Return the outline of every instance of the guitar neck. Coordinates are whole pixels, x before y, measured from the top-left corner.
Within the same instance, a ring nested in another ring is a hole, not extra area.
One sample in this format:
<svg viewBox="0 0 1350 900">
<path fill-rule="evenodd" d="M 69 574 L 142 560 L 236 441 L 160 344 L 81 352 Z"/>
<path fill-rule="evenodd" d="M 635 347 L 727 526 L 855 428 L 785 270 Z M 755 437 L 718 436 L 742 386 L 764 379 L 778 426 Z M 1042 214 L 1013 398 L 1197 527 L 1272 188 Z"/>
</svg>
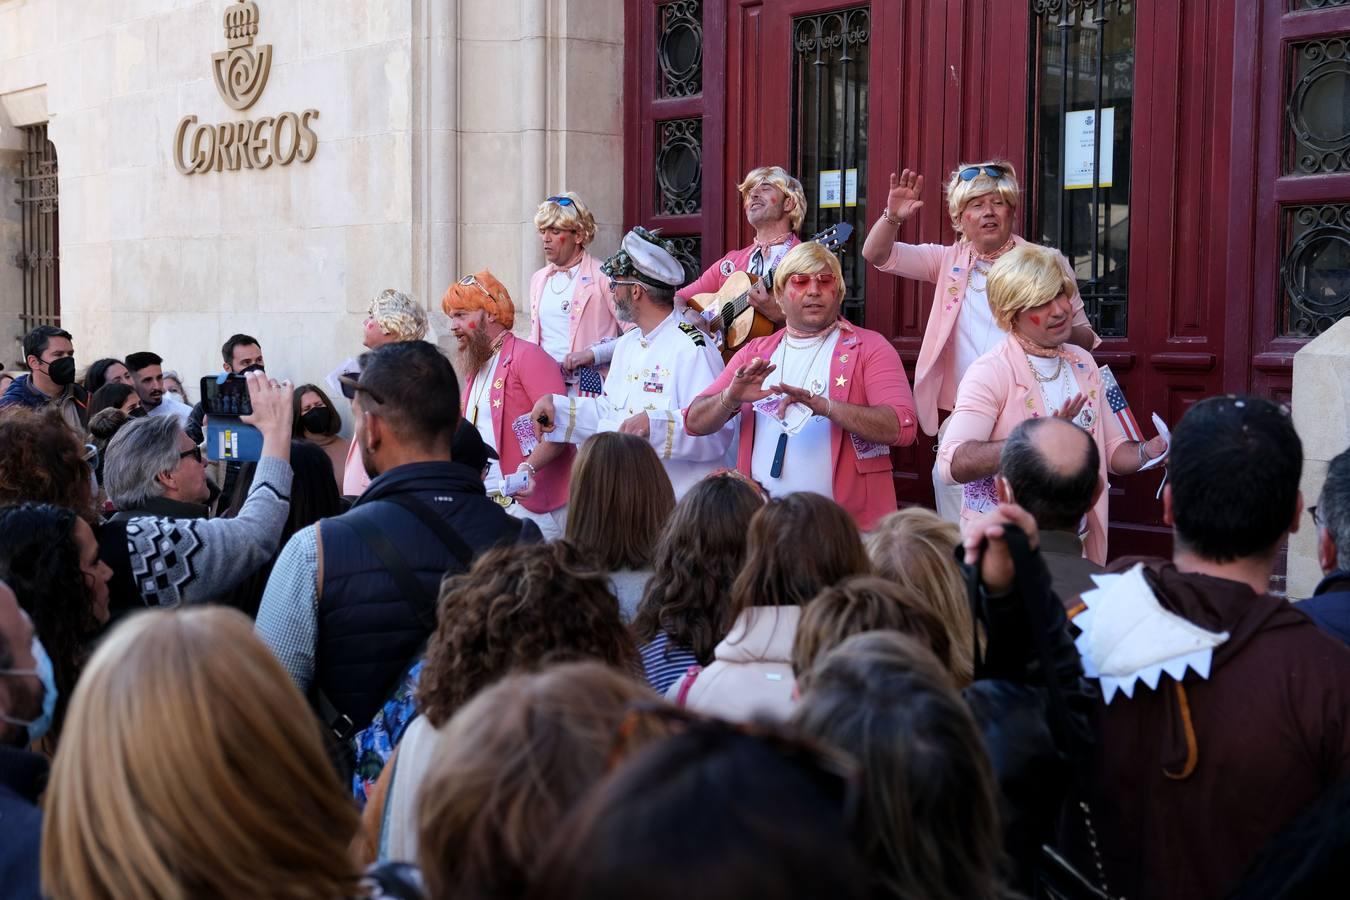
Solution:
<svg viewBox="0 0 1350 900">
<path fill-rule="evenodd" d="M 731 300 L 716 307 L 704 311 L 702 315 L 712 328 L 716 330 L 724 330 L 729 323 L 737 318 L 750 306 L 749 298 L 749 292 L 744 292 Z"/>
</svg>

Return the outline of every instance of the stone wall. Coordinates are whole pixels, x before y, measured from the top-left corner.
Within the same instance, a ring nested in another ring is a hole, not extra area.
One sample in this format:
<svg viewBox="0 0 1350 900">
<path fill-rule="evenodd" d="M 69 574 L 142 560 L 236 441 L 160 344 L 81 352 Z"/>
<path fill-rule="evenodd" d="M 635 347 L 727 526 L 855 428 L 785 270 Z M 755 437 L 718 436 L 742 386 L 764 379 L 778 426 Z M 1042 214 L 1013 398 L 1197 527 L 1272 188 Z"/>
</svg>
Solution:
<svg viewBox="0 0 1350 900">
<path fill-rule="evenodd" d="M 617 244 L 621 205 L 621 5 L 603 0 L 256 0 L 260 24 L 254 45 L 272 45 L 271 78 L 254 106 L 238 112 L 221 100 L 212 76 L 212 53 L 227 49 L 222 18 L 231 2 L 168 0 L 0 0 L 0 97 L 37 88 L 44 90 L 60 166 L 63 323 L 76 334 L 79 359 L 152 348 L 186 374 L 218 371 L 218 345 L 233 331 L 251 332 L 262 340 L 272 371 L 299 380 L 317 380 L 359 348 L 360 321 L 369 298 L 386 285 L 408 290 L 438 311 L 440 293 L 463 270 L 492 267 L 522 303 L 529 272 L 543 263 L 530 218 L 539 199 L 566 187 L 583 192 L 606 227 L 600 245 Z M 317 151 L 309 163 L 183 175 L 173 165 L 176 124 L 188 114 L 205 123 L 233 122 L 316 108 Z"/>
<path fill-rule="evenodd" d="M 1343 319 L 1301 349 L 1294 357 L 1292 412 L 1295 425 L 1303 445 L 1304 465 L 1301 487 L 1305 505 L 1316 505 L 1331 460 L 1350 446 L 1350 319 Z M 1290 536 L 1288 555 L 1288 596 L 1301 599 L 1310 596 L 1321 576 L 1317 560 L 1317 530 L 1305 513 L 1299 531 Z"/>
</svg>

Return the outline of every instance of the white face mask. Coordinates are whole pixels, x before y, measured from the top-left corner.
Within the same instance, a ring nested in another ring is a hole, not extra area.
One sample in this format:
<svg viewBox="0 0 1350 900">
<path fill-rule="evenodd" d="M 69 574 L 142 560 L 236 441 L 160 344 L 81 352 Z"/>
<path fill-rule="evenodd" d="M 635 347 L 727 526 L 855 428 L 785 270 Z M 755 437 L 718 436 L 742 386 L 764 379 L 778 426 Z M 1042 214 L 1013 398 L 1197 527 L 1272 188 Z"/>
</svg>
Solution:
<svg viewBox="0 0 1350 900">
<path fill-rule="evenodd" d="M 173 396 L 176 400 L 182 401 L 183 399 L 181 392 L 175 389 L 165 389 L 164 394 Z"/>
</svg>

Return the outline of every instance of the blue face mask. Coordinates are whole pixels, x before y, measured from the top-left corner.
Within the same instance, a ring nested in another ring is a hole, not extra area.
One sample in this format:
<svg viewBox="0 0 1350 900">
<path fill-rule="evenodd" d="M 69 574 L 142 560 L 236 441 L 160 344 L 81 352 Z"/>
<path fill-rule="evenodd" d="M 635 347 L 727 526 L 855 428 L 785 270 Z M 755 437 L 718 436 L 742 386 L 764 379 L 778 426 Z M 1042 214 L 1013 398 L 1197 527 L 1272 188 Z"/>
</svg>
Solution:
<svg viewBox="0 0 1350 900">
<path fill-rule="evenodd" d="M 0 720 L 27 728 L 28 743 L 35 743 L 44 737 L 52 724 L 54 711 L 58 696 L 52 663 L 37 635 L 33 635 L 31 649 L 36 665 L 36 669 L 16 669 L 0 670 L 0 675 L 21 676 L 37 676 L 44 687 L 42 711 L 38 718 L 27 721 L 0 714 Z"/>
</svg>

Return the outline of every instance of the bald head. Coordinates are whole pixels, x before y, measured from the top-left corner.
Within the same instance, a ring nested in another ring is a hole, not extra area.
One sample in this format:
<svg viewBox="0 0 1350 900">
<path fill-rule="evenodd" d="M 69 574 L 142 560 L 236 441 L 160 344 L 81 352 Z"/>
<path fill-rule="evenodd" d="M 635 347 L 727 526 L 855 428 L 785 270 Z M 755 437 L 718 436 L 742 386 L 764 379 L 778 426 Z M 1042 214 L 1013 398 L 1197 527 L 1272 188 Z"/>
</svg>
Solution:
<svg viewBox="0 0 1350 900">
<path fill-rule="evenodd" d="M 1008 482 L 1016 501 L 1031 513 L 1042 530 L 1076 530 L 1079 522 L 1095 502 L 1099 477 L 1100 458 L 1096 442 L 1088 432 L 1064 419 L 1047 417 L 1028 420 L 1017 427 L 1007 438 L 1001 456 L 1001 473 Z"/>
</svg>

